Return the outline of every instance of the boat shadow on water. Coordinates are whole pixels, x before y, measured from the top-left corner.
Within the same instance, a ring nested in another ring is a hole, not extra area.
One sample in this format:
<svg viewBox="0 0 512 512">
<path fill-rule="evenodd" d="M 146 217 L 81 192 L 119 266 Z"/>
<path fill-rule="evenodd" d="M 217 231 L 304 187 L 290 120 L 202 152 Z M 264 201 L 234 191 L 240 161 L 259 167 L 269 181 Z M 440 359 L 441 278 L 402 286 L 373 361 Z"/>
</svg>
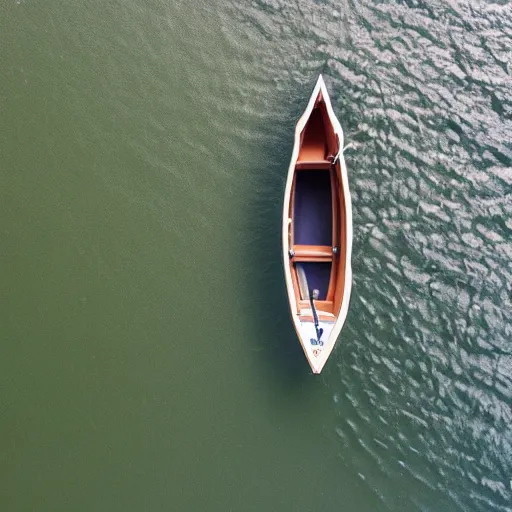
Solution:
<svg viewBox="0 0 512 512">
<path fill-rule="evenodd" d="M 249 317 L 252 324 L 251 331 L 255 332 L 258 346 L 252 348 L 258 352 L 263 371 L 270 374 L 268 378 L 282 380 L 283 386 L 296 385 L 308 377 L 311 373 L 293 326 L 290 316 L 283 274 L 280 240 L 281 202 L 269 197 L 249 204 L 247 213 L 249 228 L 259 241 L 267 237 L 267 243 L 257 245 L 257 249 L 251 248 L 245 258 L 249 269 L 247 276 L 247 287 L 251 290 L 249 309 L 253 312 Z M 284 179 L 278 179 L 278 170 L 260 176 L 265 189 L 281 190 L 284 186 Z M 253 336 L 250 342 L 254 342 Z"/>
</svg>

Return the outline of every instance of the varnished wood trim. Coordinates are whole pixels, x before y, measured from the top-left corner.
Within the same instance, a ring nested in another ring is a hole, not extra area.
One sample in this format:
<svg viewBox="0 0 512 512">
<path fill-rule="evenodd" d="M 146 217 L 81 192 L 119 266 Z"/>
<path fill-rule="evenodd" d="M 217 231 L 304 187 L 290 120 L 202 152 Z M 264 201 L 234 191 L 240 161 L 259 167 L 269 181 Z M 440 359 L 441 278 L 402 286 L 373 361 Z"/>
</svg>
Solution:
<svg viewBox="0 0 512 512">
<path fill-rule="evenodd" d="M 331 315 L 323 315 L 322 313 L 318 313 L 318 320 L 320 320 L 320 322 L 335 322 L 337 318 Z M 312 314 L 310 315 L 299 315 L 299 320 L 302 322 L 312 321 L 313 320 L 313 316 Z"/>
<path fill-rule="evenodd" d="M 305 258 L 310 257 L 315 258 L 325 258 L 332 259 L 332 246 L 308 245 L 294 245 L 293 248 L 294 253 L 294 257 L 296 261 L 308 261 L 303 259 L 299 260 L 296 258 Z"/>
<path fill-rule="evenodd" d="M 294 221 L 295 199 L 296 179 L 294 175 L 292 186 L 291 189 L 289 209 L 289 218 L 291 221 L 288 226 L 289 232 L 289 247 L 292 248 L 294 243 Z"/>
<path fill-rule="evenodd" d="M 304 256 L 294 256 L 293 261 L 298 263 L 302 262 L 305 263 L 309 262 L 314 263 L 328 263 L 332 261 L 332 254 L 331 256 L 313 255 L 306 255 Z"/>
<path fill-rule="evenodd" d="M 298 160 L 294 169 L 299 170 L 325 170 L 330 168 L 332 162 L 326 161 L 328 160 L 322 161 L 304 161 Z"/>
<path fill-rule="evenodd" d="M 314 302 L 316 310 L 319 312 L 333 313 L 333 302 L 325 300 L 315 300 Z M 310 302 L 306 300 L 299 300 L 298 305 L 299 309 L 310 309 L 311 307 Z"/>
</svg>

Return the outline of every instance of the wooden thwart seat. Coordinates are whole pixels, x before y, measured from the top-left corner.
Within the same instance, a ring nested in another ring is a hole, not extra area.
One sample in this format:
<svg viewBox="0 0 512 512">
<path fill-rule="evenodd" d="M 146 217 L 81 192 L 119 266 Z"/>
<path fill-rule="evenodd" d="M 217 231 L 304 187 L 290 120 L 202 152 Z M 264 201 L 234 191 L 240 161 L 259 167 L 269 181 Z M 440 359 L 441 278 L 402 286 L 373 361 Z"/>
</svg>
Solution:
<svg viewBox="0 0 512 512">
<path fill-rule="evenodd" d="M 309 245 L 293 245 L 293 260 L 296 262 L 328 262 L 332 261 L 333 254 L 331 246 Z"/>
<path fill-rule="evenodd" d="M 307 160 L 297 161 L 296 166 L 295 165 L 296 170 L 313 170 L 330 169 L 333 163 L 329 160 L 323 159 L 318 160 Z"/>
</svg>

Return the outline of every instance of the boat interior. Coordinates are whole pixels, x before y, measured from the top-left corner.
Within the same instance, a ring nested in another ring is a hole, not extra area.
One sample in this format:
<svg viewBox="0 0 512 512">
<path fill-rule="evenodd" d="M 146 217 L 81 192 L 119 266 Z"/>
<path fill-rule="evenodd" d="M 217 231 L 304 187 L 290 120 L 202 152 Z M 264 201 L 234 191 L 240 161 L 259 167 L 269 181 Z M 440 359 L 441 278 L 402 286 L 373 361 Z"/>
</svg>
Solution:
<svg viewBox="0 0 512 512">
<path fill-rule="evenodd" d="M 338 141 L 330 122 L 325 105 L 320 95 L 301 136 L 301 144 L 295 169 L 290 208 L 290 223 L 289 238 L 291 253 L 290 266 L 295 291 L 299 317 L 304 320 L 313 318 L 308 294 L 315 289 L 320 293 L 315 303 L 320 320 L 334 321 L 341 301 L 337 293 L 340 284 L 338 279 L 340 234 L 339 218 L 342 199 L 339 189 L 339 180 L 336 166 L 332 166 L 332 160 L 338 149 Z"/>
</svg>

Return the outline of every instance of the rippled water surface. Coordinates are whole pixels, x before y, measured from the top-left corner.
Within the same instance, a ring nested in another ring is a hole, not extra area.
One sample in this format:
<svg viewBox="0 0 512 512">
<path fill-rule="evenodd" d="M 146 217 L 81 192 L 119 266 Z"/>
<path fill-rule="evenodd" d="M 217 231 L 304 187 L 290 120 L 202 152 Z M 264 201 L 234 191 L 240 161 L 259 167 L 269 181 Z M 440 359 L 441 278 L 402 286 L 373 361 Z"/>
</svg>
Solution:
<svg viewBox="0 0 512 512">
<path fill-rule="evenodd" d="M 0 363 L 2 510 L 435 511 L 512 511 L 512 4 L 508 1 L 310 1 L 102 2 L 7 0 L 0 8 L 0 41 L 2 49 L 0 149 L 0 259 L 3 356 Z M 293 130 L 319 73 L 323 74 L 350 147 L 346 151 L 354 213 L 354 287 L 348 318 L 337 348 L 320 377 L 312 377 L 289 320 L 280 256 L 280 216 Z"/>
</svg>

